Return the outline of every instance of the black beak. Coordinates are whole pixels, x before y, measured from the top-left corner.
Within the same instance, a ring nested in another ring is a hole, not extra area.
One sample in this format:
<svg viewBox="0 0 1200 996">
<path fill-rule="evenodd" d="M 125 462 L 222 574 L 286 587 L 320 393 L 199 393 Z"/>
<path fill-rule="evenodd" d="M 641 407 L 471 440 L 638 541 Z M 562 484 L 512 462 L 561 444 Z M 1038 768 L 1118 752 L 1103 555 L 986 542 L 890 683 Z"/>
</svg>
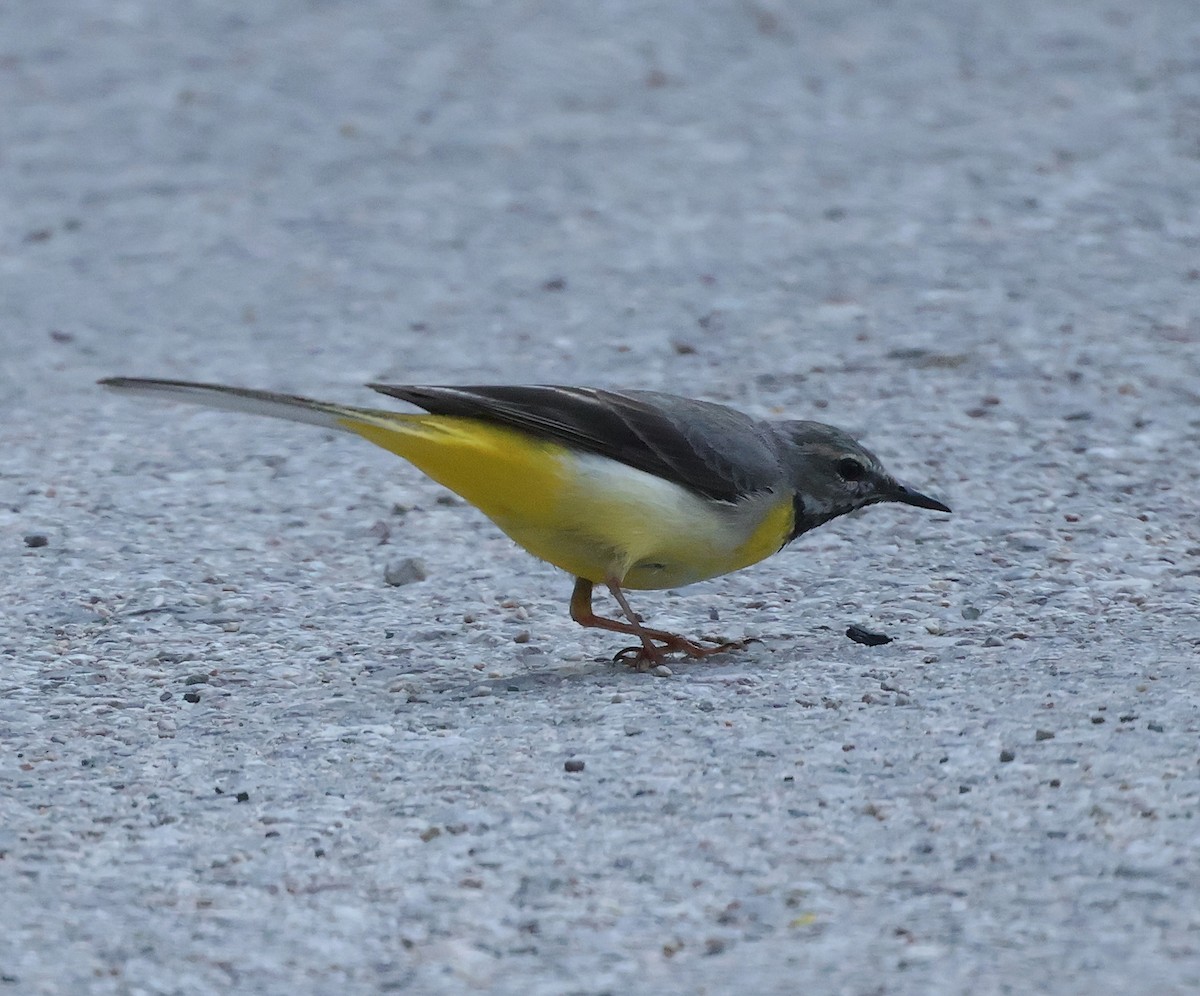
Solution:
<svg viewBox="0 0 1200 996">
<path fill-rule="evenodd" d="M 898 482 L 892 482 L 891 486 L 886 492 L 886 500 L 892 501 L 920 508 L 948 513 L 952 510 L 943 503 L 903 484 Z"/>
</svg>

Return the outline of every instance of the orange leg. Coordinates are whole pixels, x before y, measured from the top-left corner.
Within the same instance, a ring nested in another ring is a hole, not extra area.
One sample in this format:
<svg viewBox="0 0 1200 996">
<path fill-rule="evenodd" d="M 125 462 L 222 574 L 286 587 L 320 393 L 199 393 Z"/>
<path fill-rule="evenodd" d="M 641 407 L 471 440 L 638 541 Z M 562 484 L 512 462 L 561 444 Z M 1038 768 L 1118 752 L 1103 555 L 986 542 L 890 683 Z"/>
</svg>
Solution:
<svg viewBox="0 0 1200 996">
<path fill-rule="evenodd" d="M 618 582 L 610 579 L 605 582 L 629 622 L 594 615 L 592 606 L 593 582 L 577 577 L 570 604 L 570 617 L 581 626 L 636 636 L 642 645 L 623 649 L 613 658 L 636 667 L 660 664 L 668 652 L 681 652 L 691 657 L 700 658 L 728 650 L 744 648 L 749 641 L 742 641 L 706 646 L 694 642 L 682 636 L 643 626 L 639 617 L 633 612 Z"/>
</svg>

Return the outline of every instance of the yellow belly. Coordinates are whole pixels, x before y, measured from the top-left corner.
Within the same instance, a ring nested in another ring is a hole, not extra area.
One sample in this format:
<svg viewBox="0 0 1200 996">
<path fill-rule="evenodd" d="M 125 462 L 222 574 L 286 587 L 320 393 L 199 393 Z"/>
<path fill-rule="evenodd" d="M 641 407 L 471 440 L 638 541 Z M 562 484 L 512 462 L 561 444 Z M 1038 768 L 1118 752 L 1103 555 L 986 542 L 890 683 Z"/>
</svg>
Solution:
<svg viewBox="0 0 1200 996">
<path fill-rule="evenodd" d="M 478 508 L 527 551 L 573 575 L 598 583 L 614 578 L 627 588 L 659 589 L 687 584 L 743 568 L 779 550 L 792 528 L 791 500 L 768 501 L 768 495 L 742 507 L 713 503 L 678 486 L 612 460 L 580 453 L 517 431 L 464 416 L 396 415 L 385 420 L 343 419 L 344 424 L 367 439 L 413 463 L 427 475 Z"/>
</svg>

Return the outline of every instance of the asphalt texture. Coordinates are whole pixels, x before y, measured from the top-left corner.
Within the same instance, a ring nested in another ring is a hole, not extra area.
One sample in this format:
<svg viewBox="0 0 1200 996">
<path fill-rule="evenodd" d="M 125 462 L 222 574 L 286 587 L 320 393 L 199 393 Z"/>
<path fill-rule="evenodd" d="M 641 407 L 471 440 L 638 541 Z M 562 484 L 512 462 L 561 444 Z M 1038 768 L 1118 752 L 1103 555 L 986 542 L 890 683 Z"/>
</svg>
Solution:
<svg viewBox="0 0 1200 996">
<path fill-rule="evenodd" d="M 16 0 L 0 8 L 0 994 L 379 993 L 659 994 L 1193 993 L 1200 987 L 1200 13 L 1195 2 L 575 2 Z M 634 607 L 662 628 L 762 642 L 655 677 L 611 662 L 622 641 L 568 620 L 569 578 L 525 555 L 480 515 L 380 449 L 320 429 L 120 398 L 93 384 L 112 374 L 204 379 L 372 404 L 362 382 L 539 382 L 654 388 L 844 427 L 954 515 L 880 506 L 821 528 L 756 568 L 675 592 L 634 593 Z M 846 638 L 851 625 L 894 638 L 874 647 Z"/>
</svg>

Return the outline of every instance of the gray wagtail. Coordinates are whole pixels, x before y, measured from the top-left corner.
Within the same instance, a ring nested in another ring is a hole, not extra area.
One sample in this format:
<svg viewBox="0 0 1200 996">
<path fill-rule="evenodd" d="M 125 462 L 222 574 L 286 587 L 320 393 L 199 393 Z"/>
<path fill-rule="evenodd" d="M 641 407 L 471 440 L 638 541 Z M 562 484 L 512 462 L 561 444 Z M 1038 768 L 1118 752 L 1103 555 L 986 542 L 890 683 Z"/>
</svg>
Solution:
<svg viewBox="0 0 1200 996">
<path fill-rule="evenodd" d="M 949 513 L 948 506 L 897 481 L 877 458 L 840 429 L 816 422 L 757 420 L 725 406 L 661 393 L 547 386 L 368 386 L 423 409 L 425 413 L 403 413 L 331 404 L 290 395 L 209 384 L 118 377 L 100 381 L 106 387 L 291 420 L 352 432 L 402 457 L 476 507 L 524 549 L 576 577 L 569 613 L 578 624 L 634 636 L 641 643 L 616 655 L 633 664 L 659 663 L 668 651 L 700 657 L 745 644 L 703 645 L 676 634 L 647 627 L 629 605 L 623 589 L 666 589 L 736 571 L 774 554 L 800 535 L 836 517 L 872 503 L 893 502 Z M 592 607 L 593 585 L 604 584 L 620 606 L 625 620 L 595 616 Z"/>
</svg>

